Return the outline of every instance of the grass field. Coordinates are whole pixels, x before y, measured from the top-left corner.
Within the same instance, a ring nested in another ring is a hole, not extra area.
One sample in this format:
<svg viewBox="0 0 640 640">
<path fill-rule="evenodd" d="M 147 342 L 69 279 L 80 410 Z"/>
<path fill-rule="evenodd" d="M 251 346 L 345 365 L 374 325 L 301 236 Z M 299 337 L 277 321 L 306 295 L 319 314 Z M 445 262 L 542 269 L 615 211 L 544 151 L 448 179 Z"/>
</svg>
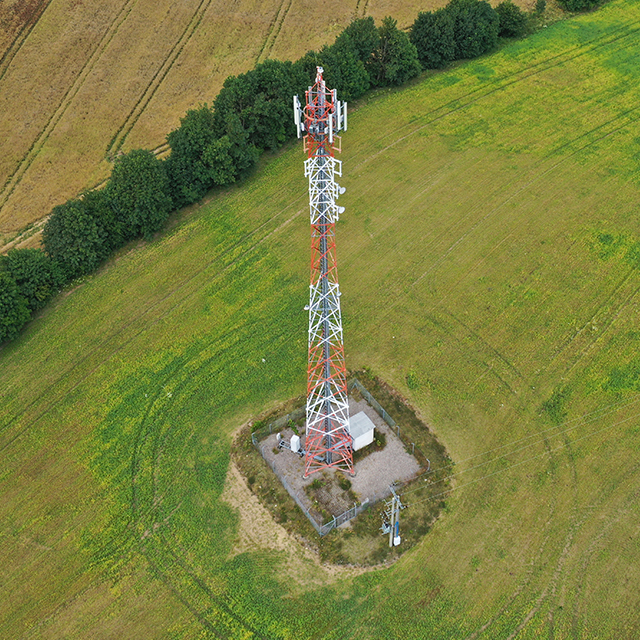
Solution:
<svg viewBox="0 0 640 640">
<path fill-rule="evenodd" d="M 141 147 L 164 151 L 165 138 L 188 109 L 204 102 L 212 103 L 226 76 L 246 71 L 267 58 L 296 59 L 309 50 L 331 42 L 353 16 L 373 15 L 378 21 L 390 13 L 404 26 L 412 23 L 419 10 L 442 5 L 445 1 L 354 0 L 319 4 L 305 0 L 236 0 L 230 3 L 217 0 L 104 0 L 98 3 L 73 0 L 7 0 L 0 5 L 0 231 L 0 246 L 10 243 L 24 227 L 48 215 L 52 207 L 101 182 L 109 175 L 112 158 L 119 152 Z"/>
<path fill-rule="evenodd" d="M 3 401 L 0 411 L 0 585 L 0 638 L 483 638 L 636 638 L 640 632 L 639 560 L 640 334 L 637 322 L 640 286 L 640 154 L 638 150 L 640 6 L 632 0 L 616 0 L 594 13 L 555 25 L 483 59 L 423 79 L 405 90 L 380 92 L 359 105 L 344 137 L 344 213 L 337 230 L 348 367 L 367 367 L 407 395 L 441 439 L 455 463 L 448 507 L 426 538 L 388 570 L 365 573 L 323 567 L 267 520 L 229 467 L 230 439 L 241 424 L 305 389 L 308 215 L 300 145 L 267 159 L 255 177 L 190 211 L 161 239 L 129 248 L 79 287 L 62 295 L 0 354 Z"/>
</svg>

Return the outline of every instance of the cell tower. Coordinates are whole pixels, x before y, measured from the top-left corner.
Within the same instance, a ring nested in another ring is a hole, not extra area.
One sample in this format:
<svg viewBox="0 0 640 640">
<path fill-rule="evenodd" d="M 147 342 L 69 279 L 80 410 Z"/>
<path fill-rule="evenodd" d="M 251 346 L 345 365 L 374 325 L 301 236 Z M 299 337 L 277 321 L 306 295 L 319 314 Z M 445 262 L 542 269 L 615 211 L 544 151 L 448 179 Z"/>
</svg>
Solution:
<svg viewBox="0 0 640 640">
<path fill-rule="evenodd" d="M 354 474 L 342 326 L 335 249 L 335 224 L 344 208 L 337 206 L 336 200 L 345 190 L 336 183 L 335 178 L 341 175 L 341 162 L 334 157 L 334 151 L 340 151 L 340 138 L 336 133 L 347 128 L 347 104 L 337 100 L 337 90 L 330 91 L 326 88 L 321 67 L 317 67 L 316 83 L 306 91 L 306 104 L 303 110 L 297 96 L 293 97 L 294 115 L 299 139 L 304 132 L 304 148 L 308 155 L 305 164 L 305 174 L 309 179 L 311 231 L 311 278 L 309 307 L 308 356 L 308 381 L 306 411 L 305 478 L 317 471 L 332 467 Z"/>
</svg>

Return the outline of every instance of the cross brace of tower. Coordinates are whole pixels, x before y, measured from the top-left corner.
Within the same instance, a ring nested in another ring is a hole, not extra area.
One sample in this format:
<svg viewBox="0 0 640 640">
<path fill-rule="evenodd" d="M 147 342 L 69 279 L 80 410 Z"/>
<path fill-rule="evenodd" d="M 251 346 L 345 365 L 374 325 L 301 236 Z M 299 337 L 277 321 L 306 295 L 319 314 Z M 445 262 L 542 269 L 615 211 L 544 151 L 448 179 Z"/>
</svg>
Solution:
<svg viewBox="0 0 640 640">
<path fill-rule="evenodd" d="M 344 208 L 337 205 L 337 198 L 345 191 L 335 180 L 342 175 L 342 163 L 334 157 L 334 152 L 339 150 L 340 139 L 337 133 L 347 127 L 347 105 L 338 101 L 336 90 L 331 91 L 326 88 L 322 68 L 318 67 L 315 83 L 305 93 L 305 105 L 303 109 L 297 96 L 293 97 L 294 116 L 299 138 L 304 134 L 304 147 L 308 157 L 305 162 L 305 175 L 309 180 L 309 192 L 311 235 L 311 268 L 309 310 L 305 455 L 305 476 L 327 468 L 338 468 L 353 475 L 352 441 L 349 425 L 349 412 L 339 289 L 335 248 L 335 225 Z"/>
</svg>

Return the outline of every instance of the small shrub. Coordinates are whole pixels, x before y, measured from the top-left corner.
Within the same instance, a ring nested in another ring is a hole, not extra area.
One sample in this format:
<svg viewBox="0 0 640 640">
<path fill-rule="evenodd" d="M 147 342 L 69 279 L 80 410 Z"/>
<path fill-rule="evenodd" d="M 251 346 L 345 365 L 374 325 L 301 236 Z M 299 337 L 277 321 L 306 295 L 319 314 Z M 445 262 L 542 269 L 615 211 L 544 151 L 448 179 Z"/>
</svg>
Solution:
<svg viewBox="0 0 640 640">
<path fill-rule="evenodd" d="M 340 488 L 344 491 L 349 491 L 351 488 L 352 484 L 350 480 L 344 476 L 339 476 L 338 479 L 338 484 Z"/>
<path fill-rule="evenodd" d="M 544 13 L 546 9 L 546 0 L 536 0 L 535 11 L 535 13 L 540 14 Z"/>
<path fill-rule="evenodd" d="M 265 425 L 265 421 L 263 420 L 258 420 L 253 424 L 251 428 L 251 432 L 254 433 L 258 431 L 264 427 Z"/>
<path fill-rule="evenodd" d="M 419 382 L 417 374 L 412 370 L 407 374 L 406 378 L 406 382 L 409 389 L 414 390 L 419 389 Z"/>
<path fill-rule="evenodd" d="M 386 434 L 382 432 L 376 430 L 374 431 L 375 437 L 375 442 L 377 448 L 382 449 L 386 446 Z"/>
</svg>

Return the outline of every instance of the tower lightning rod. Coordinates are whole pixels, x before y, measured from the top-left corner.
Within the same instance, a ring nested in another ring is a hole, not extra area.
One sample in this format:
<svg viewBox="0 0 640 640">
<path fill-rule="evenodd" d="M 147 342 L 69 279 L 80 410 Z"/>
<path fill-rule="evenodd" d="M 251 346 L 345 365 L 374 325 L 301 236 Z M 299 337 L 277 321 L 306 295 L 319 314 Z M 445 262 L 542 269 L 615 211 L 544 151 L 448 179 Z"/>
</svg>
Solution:
<svg viewBox="0 0 640 640">
<path fill-rule="evenodd" d="M 336 90 L 331 91 L 326 88 L 321 67 L 317 67 L 315 83 L 306 92 L 306 103 L 303 109 L 297 96 L 293 97 L 294 115 L 298 137 L 304 137 L 304 148 L 307 153 L 305 164 L 305 174 L 309 179 L 311 238 L 311 276 L 309 306 L 308 355 L 305 452 L 305 476 L 327 468 L 337 468 L 354 475 L 345 364 L 339 288 L 336 265 L 335 238 L 335 224 L 344 209 L 336 204 L 336 199 L 346 190 L 338 185 L 335 178 L 342 175 L 341 162 L 334 157 L 334 151 L 339 150 L 339 131 L 346 130 L 347 104 L 338 102 Z"/>
</svg>

